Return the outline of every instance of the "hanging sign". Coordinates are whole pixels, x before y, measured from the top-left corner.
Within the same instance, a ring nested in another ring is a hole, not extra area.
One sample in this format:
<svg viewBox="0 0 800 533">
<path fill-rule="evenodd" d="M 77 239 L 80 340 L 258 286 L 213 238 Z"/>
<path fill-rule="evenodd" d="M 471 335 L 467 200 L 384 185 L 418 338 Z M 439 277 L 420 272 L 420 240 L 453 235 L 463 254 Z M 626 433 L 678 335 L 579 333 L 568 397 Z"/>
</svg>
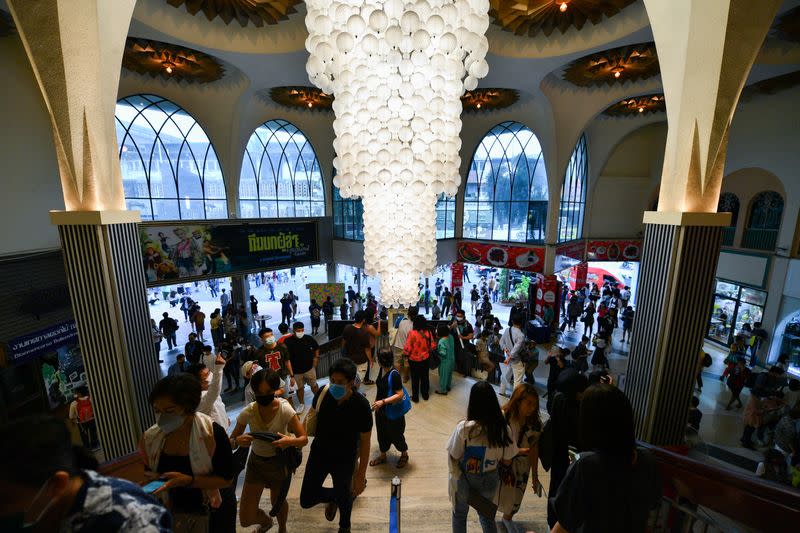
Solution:
<svg viewBox="0 0 800 533">
<path fill-rule="evenodd" d="M 56 350 L 61 347 L 72 344 L 76 344 L 78 340 L 77 327 L 74 320 L 69 320 L 31 334 L 10 339 L 7 343 L 8 348 L 7 352 L 11 363 L 15 365 L 21 365 L 45 354 Z"/>
<path fill-rule="evenodd" d="M 483 243 L 471 241 L 459 241 L 457 249 L 459 261 L 493 267 L 504 268 L 532 272 L 542 272 L 544 267 L 545 247 L 517 246 Z"/>
<path fill-rule="evenodd" d="M 148 286 L 164 285 L 187 280 L 210 279 L 229 276 L 233 273 L 258 272 L 280 268 L 310 264 L 319 261 L 317 222 L 309 221 L 274 223 L 244 222 L 238 221 L 234 223 L 177 223 L 162 225 L 157 223 L 140 225 L 140 238 L 144 267 Z"/>
<path fill-rule="evenodd" d="M 587 257 L 589 261 L 641 261 L 642 240 L 589 240 L 587 244 Z"/>
</svg>

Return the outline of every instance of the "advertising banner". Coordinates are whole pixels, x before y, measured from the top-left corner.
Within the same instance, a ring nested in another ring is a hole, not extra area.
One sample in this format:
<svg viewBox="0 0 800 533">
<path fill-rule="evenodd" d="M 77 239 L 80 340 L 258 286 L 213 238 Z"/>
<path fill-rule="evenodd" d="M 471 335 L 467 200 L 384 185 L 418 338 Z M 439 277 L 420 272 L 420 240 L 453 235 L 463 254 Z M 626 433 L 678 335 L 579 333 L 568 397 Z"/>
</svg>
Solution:
<svg viewBox="0 0 800 533">
<path fill-rule="evenodd" d="M 579 262 L 584 260 L 585 258 L 586 241 L 582 240 L 577 240 L 560 244 L 556 246 L 556 255 L 558 255 L 575 260 Z"/>
<path fill-rule="evenodd" d="M 139 228 L 144 267 L 148 286 L 155 286 L 190 280 L 205 279 L 227 276 L 233 273 L 256 272 L 312 263 L 319 260 L 317 223 L 313 221 L 274 223 L 242 222 L 233 223 L 211 222 L 205 223 L 141 224 Z"/>
<path fill-rule="evenodd" d="M 343 283 L 310 283 L 305 285 L 309 291 L 310 299 L 315 299 L 320 306 L 325 302 L 327 297 L 330 296 L 335 308 L 335 316 L 338 312 L 339 306 L 344 301 L 345 295 L 345 287 Z"/>
<path fill-rule="evenodd" d="M 468 263 L 532 272 L 543 272 L 545 258 L 545 247 L 515 246 L 467 241 L 459 241 L 457 249 L 459 260 Z"/>
<path fill-rule="evenodd" d="M 77 344 L 78 340 L 77 327 L 74 320 L 69 320 L 31 334 L 10 339 L 7 344 L 10 362 L 14 365 L 21 365 L 68 344 Z"/>
<path fill-rule="evenodd" d="M 87 384 L 86 375 L 79 346 L 77 342 L 61 346 L 54 351 L 47 354 L 42 358 L 41 372 L 49 405 L 52 410 L 71 402 L 74 398 L 76 388 Z"/>
<path fill-rule="evenodd" d="M 642 240 L 589 240 L 587 244 L 587 257 L 589 261 L 641 261 Z"/>
<path fill-rule="evenodd" d="M 456 289 L 461 289 L 463 286 L 463 281 L 464 267 L 463 263 L 457 262 L 451 264 L 451 285 L 450 289 L 454 294 Z"/>
<path fill-rule="evenodd" d="M 549 327 L 554 321 L 558 321 L 560 309 L 558 299 L 558 280 L 556 276 L 552 275 L 538 275 L 535 302 L 535 314 L 543 319 Z"/>
</svg>

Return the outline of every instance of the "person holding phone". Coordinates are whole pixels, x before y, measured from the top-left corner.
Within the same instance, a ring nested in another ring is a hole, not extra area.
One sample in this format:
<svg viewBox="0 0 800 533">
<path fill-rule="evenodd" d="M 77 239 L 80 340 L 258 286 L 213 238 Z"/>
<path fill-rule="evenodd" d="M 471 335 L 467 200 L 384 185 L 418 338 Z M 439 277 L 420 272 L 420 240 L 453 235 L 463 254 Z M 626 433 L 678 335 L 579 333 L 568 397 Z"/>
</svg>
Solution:
<svg viewBox="0 0 800 533">
<path fill-rule="evenodd" d="M 499 509 L 503 514 L 503 522 L 509 532 L 517 531 L 512 517 L 519 511 L 526 489 L 528 478 L 532 479 L 531 484 L 533 490 L 541 497 L 542 486 L 538 478 L 538 440 L 542 430 L 542 424 L 539 411 L 539 395 L 534 385 L 525 383 L 515 388 L 510 399 L 502 408 L 507 423 L 511 432 L 510 437 L 519 449 L 510 466 L 500 465 L 500 478 Z"/>
<path fill-rule="evenodd" d="M 284 498 L 282 505 L 277 501 L 291 473 L 278 450 L 294 446 L 300 448 L 308 443 L 306 432 L 290 402 L 285 399 L 276 397 L 276 393 L 281 387 L 281 376 L 273 369 L 262 369 L 251 376 L 250 385 L 255 393 L 255 401 L 244 408 L 237 419 L 236 425 L 231 436 L 231 441 L 239 446 L 250 447 L 252 451 L 249 456 L 240 503 L 239 516 L 242 527 L 258 525 L 264 530 L 271 529 L 274 519 L 258 506 L 264 488 L 269 489 L 272 506 L 279 504 L 278 519 L 279 533 L 285 533 L 288 515 L 288 504 Z M 251 434 L 245 432 L 248 426 L 252 432 L 269 432 L 277 434 L 280 438 L 272 442 L 257 439 Z"/>
<path fill-rule="evenodd" d="M 206 530 L 213 533 L 224 532 L 235 532 L 236 511 L 234 506 L 224 505 L 220 491 L 230 486 L 235 475 L 230 443 L 226 431 L 210 417 L 197 411 L 201 398 L 201 386 L 199 380 L 187 373 L 163 378 L 155 384 L 148 398 L 156 413 L 156 423 L 145 432 L 140 444 L 140 449 L 145 461 L 145 475 L 148 479 L 165 481 L 153 494 L 165 494 L 174 519 L 173 532 L 180 533 Z"/>
</svg>

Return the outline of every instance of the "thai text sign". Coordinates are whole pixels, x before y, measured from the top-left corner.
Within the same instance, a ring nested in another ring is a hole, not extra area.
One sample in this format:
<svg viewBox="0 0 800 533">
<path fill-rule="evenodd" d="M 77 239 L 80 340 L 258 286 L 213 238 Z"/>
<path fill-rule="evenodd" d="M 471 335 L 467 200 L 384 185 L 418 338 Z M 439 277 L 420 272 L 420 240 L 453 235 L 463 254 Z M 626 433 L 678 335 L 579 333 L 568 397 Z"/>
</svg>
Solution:
<svg viewBox="0 0 800 533">
<path fill-rule="evenodd" d="M 251 223 L 238 221 L 234 223 L 177 223 L 168 225 L 140 224 L 140 237 L 145 271 L 148 285 L 153 286 L 195 279 L 205 279 L 227 276 L 232 273 L 257 272 L 312 263 L 319 260 L 318 239 L 316 222 L 306 221 L 275 223 Z"/>
<path fill-rule="evenodd" d="M 13 364 L 20 365 L 65 345 L 76 343 L 78 338 L 77 328 L 74 320 L 69 320 L 55 325 L 49 328 L 27 335 L 14 338 L 8 341 L 8 353 Z"/>
</svg>

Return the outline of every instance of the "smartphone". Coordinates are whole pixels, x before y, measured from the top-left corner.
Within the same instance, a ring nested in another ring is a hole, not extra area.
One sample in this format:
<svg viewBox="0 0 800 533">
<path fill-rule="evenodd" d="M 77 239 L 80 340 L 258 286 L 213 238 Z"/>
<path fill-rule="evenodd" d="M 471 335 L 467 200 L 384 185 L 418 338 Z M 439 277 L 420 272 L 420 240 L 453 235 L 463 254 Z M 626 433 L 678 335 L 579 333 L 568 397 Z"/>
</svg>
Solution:
<svg viewBox="0 0 800 533">
<path fill-rule="evenodd" d="M 155 480 L 148 483 L 142 487 L 143 491 L 149 494 L 151 494 L 166 484 L 166 480 Z"/>
</svg>

